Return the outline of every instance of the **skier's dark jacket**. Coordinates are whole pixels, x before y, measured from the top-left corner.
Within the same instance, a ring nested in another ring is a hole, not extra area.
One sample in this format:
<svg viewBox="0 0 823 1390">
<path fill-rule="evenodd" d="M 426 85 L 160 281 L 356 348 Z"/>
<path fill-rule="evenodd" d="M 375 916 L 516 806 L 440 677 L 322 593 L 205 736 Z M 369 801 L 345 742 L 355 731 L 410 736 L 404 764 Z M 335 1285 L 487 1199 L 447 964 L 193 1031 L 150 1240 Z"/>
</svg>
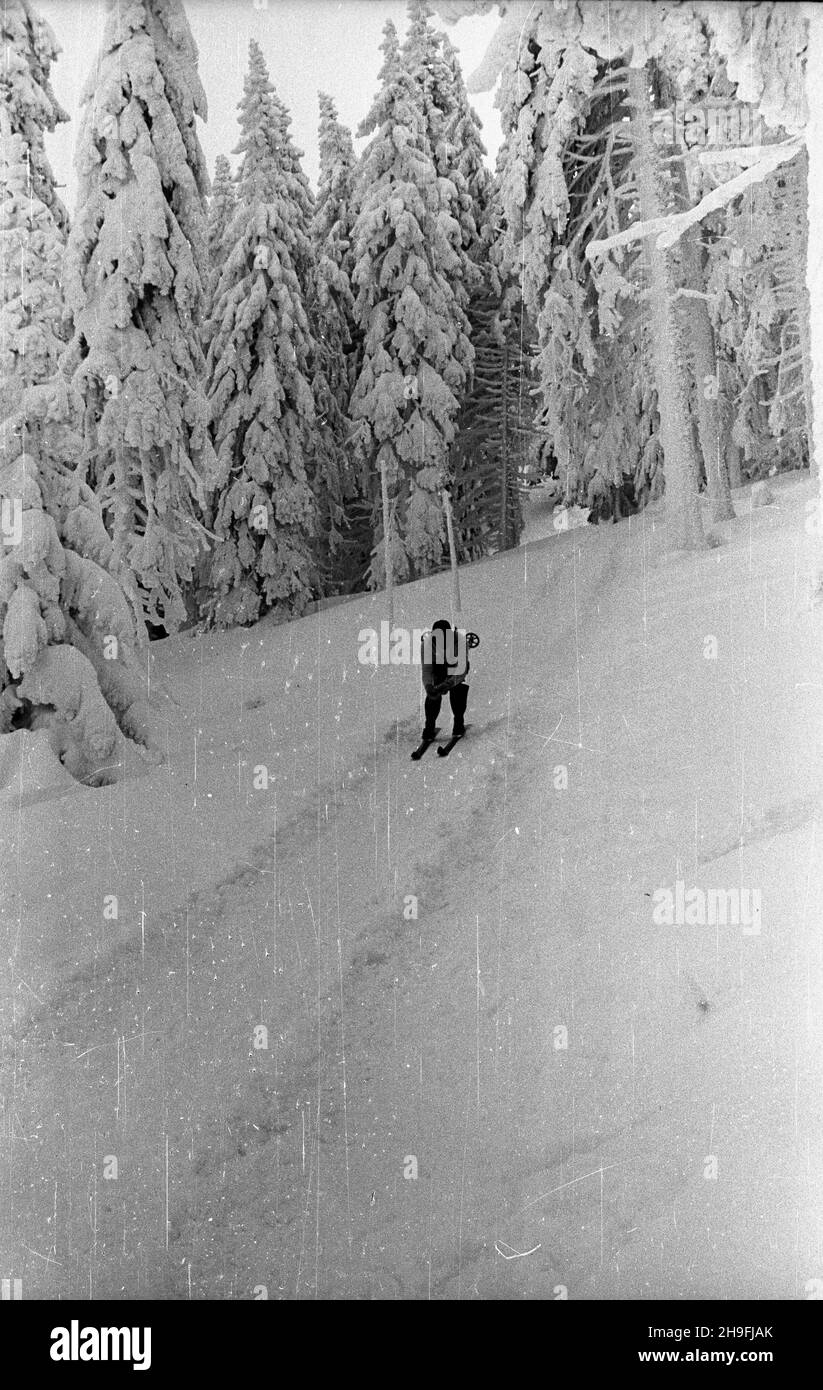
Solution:
<svg viewBox="0 0 823 1390">
<path fill-rule="evenodd" d="M 424 633 L 421 642 L 422 682 L 427 695 L 443 695 L 456 686 L 464 682 L 469 671 L 468 650 L 465 633 L 460 633 L 460 641 L 455 640 L 456 629 L 452 629 L 449 635 L 453 645 L 450 650 L 455 650 L 456 660 L 450 663 L 436 664 L 433 659 L 436 652 L 431 631 Z M 443 654 L 447 655 L 445 640 Z"/>
</svg>

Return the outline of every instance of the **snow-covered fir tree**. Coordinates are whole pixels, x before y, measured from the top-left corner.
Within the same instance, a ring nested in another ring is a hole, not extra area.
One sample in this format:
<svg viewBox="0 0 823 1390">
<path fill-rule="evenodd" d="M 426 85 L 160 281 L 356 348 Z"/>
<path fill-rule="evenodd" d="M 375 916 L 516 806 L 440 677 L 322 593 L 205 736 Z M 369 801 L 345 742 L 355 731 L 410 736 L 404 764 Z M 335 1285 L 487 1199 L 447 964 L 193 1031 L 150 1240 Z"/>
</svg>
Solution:
<svg viewBox="0 0 823 1390">
<path fill-rule="evenodd" d="M 203 385 L 204 367 L 199 338 L 202 301 L 208 272 L 205 207 L 208 182 L 195 119 L 205 116 L 206 102 L 197 71 L 197 53 L 181 0 L 135 0 L 125 7 L 110 0 L 102 48 L 81 100 L 84 112 L 77 146 L 78 209 L 65 258 L 67 297 L 74 316 L 74 334 L 66 362 L 85 402 L 84 445 L 119 572 L 133 574 L 140 585 L 145 615 L 151 623 L 173 632 L 186 616 L 185 596 L 204 537 L 200 518 L 214 470 Z"/>
<path fill-rule="evenodd" d="M 0 564 L 0 734 L 15 729 L 47 729 L 51 746 L 69 772 L 80 779 L 108 779 L 120 735 L 144 743 L 148 740 L 147 714 L 133 658 L 143 627 L 136 593 L 124 593 L 97 500 L 86 482 L 78 432 L 79 405 L 61 372 L 63 301 L 59 282 L 65 241 L 51 211 L 34 191 L 34 164 L 22 136 L 11 133 L 5 110 L 0 115 L 0 501 L 3 512 L 3 545 Z"/>
<path fill-rule="evenodd" d="M 363 336 L 363 360 L 352 398 L 351 415 L 358 425 L 356 440 L 358 455 L 375 498 L 375 543 L 369 581 L 376 588 L 384 582 L 387 547 L 396 579 L 427 573 L 442 562 L 444 527 L 441 495 L 462 391 L 472 369 L 472 353 L 461 285 L 464 257 L 460 224 L 455 215 L 455 184 L 440 174 L 430 139 L 424 74 L 414 64 L 416 36 L 412 25 L 411 46 L 400 51 L 393 25 L 386 25 L 381 89 L 360 133 L 374 133 L 363 155 L 360 172 L 362 199 L 354 229 L 355 314 Z M 386 539 L 378 500 L 378 478 L 388 499 L 390 533 Z"/>
<path fill-rule="evenodd" d="M 540 386 L 539 435 L 545 436 L 544 462 L 559 480 L 564 503 L 587 506 L 593 520 L 615 519 L 663 489 L 656 392 L 641 273 L 635 264 L 609 268 L 597 277 L 584 252 L 590 241 L 606 232 L 616 232 L 634 213 L 637 197 L 633 178 L 624 68 L 618 59 L 615 64 L 601 62 L 558 151 L 563 193 L 556 223 L 549 223 L 542 242 L 553 232 L 555 247 L 547 263 L 547 280 L 538 317 L 540 336 L 537 363 Z M 560 79 L 570 76 L 575 87 L 574 67 L 563 56 Z"/>
<path fill-rule="evenodd" d="M 55 188 L 55 180 L 45 149 L 45 133 L 54 131 L 68 116 L 55 98 L 50 79 L 51 66 L 59 52 L 53 31 L 28 0 L 4 0 L 0 9 L 0 104 L 8 116 L 11 132 L 22 135 L 31 165 L 31 181 L 34 194 L 47 206 L 61 231 L 68 228 L 68 214 Z"/>
<path fill-rule="evenodd" d="M 450 477 L 460 557 L 470 559 L 518 544 L 523 526 L 518 486 L 528 456 L 533 414 L 527 355 L 531 337 L 516 279 L 512 277 L 506 252 L 505 226 L 498 186 L 490 188 L 482 172 L 474 200 L 481 232 L 471 254 L 481 276 L 471 293 L 468 312 L 474 353 L 472 378 L 462 398 L 457 434 L 451 450 Z"/>
<path fill-rule="evenodd" d="M 811 359 L 809 337 L 810 307 L 804 272 L 807 251 L 806 188 L 807 155 L 801 149 L 793 160 L 775 170 L 770 177 L 751 187 L 726 209 L 709 248 L 709 301 L 720 350 L 733 443 L 742 451 L 742 465 L 747 476 L 761 477 L 773 469 L 807 461 L 811 419 Z"/>
<path fill-rule="evenodd" d="M 356 160 L 350 131 L 340 122 L 335 104 L 329 96 L 322 92 L 318 94 L 320 113 L 318 143 L 320 171 L 318 189 L 312 225 L 312 239 L 321 264 L 322 279 L 326 287 L 325 298 L 335 311 L 335 338 L 341 359 L 339 375 L 335 383 L 339 392 L 338 401 L 342 410 L 348 403 L 348 395 L 354 379 L 356 339 L 351 281 L 353 267 L 352 234 L 356 213 Z"/>
<path fill-rule="evenodd" d="M 502 99 L 514 157 L 503 181 L 504 206 L 513 243 L 520 251 L 524 299 L 538 329 L 543 407 L 550 411 L 548 384 L 556 356 L 558 303 L 553 287 L 560 276 L 562 301 L 568 300 L 567 333 L 589 376 L 595 375 L 596 355 L 592 349 L 591 309 L 568 245 L 566 231 L 572 208 L 567 147 L 586 130 L 599 69 L 625 65 L 626 132 L 631 141 L 634 204 L 623 205 L 620 220 L 637 224 L 628 238 L 643 243 L 636 272 L 602 264 L 603 249 L 625 245 L 623 229 L 600 242 L 594 237 L 581 250 L 598 259 L 597 298 L 602 332 L 604 303 L 614 312 L 618 297 L 642 280 L 648 298 L 646 366 L 655 384 L 665 465 L 671 540 L 676 545 L 700 545 L 703 537 L 697 500 L 698 468 L 688 411 L 695 367 L 692 346 L 684 338 L 682 317 L 674 305 L 682 264 L 650 235 L 652 225 L 665 223 L 674 210 L 668 168 L 653 131 L 648 64 L 663 57 L 669 45 L 690 56 L 700 27 L 690 6 L 671 13 L 669 24 L 638 28 L 638 8 L 629 3 L 604 6 L 550 5 L 539 0 L 526 13 L 506 22 L 491 50 L 484 74 L 486 82 L 502 67 L 506 69 Z M 606 183 L 594 202 L 598 216 L 613 192 Z M 592 148 L 580 150 L 576 165 L 596 157 Z M 673 234 L 674 241 L 686 230 L 683 224 Z M 560 465 L 568 469 L 571 454 Z"/>
<path fill-rule="evenodd" d="M 224 243 L 225 232 L 233 216 L 236 205 L 236 187 L 229 160 L 225 155 L 217 155 L 215 162 L 215 171 L 212 183 L 208 209 L 208 245 L 211 276 L 210 283 L 212 290 L 219 276 L 225 252 Z"/>
<path fill-rule="evenodd" d="M 342 546 L 343 502 L 350 492 L 350 465 L 347 421 L 337 415 L 328 373 L 335 370 L 324 347 L 324 291 L 318 280 L 319 269 L 312 229 L 316 203 L 302 164 L 302 151 L 297 148 L 291 136 L 291 118 L 284 103 L 272 87 L 271 106 L 277 131 L 279 196 L 289 208 L 296 235 L 292 247 L 293 263 L 310 330 L 304 365 L 314 399 L 314 422 L 306 452 L 306 473 L 316 508 L 325 508 L 325 514 L 314 518 L 315 537 L 313 550 L 314 592 L 326 594 L 346 585 L 346 559 Z"/>
<path fill-rule="evenodd" d="M 454 48 L 445 34 L 434 29 L 430 22 L 433 12 L 425 0 L 409 0 L 409 26 L 402 50 L 402 62 L 415 81 L 423 109 L 427 137 L 447 209 L 460 227 L 459 259 L 452 271 L 453 290 L 462 307 L 466 307 L 470 290 L 479 284 L 480 276 L 476 265 L 482 220 L 488 196 L 489 174 L 484 162 L 485 151 L 476 115 L 471 109 Z"/>
<path fill-rule="evenodd" d="M 518 486 L 525 451 L 527 420 L 532 414 L 525 374 L 522 301 L 505 266 L 502 210 L 488 166 L 478 116 L 470 104 L 456 52 L 447 36 L 430 28 L 427 9 L 422 7 L 408 39 L 412 44 L 416 30 L 425 87 L 429 95 L 429 130 L 440 176 L 453 187 L 452 210 L 461 228 L 462 263 L 454 285 L 466 310 L 474 356 L 471 373 L 460 396 L 460 412 L 447 470 L 448 487 L 453 497 L 458 550 L 466 558 L 518 543 L 522 524 Z"/>
<path fill-rule="evenodd" d="M 351 242 L 355 213 L 355 186 L 356 164 L 351 133 L 340 123 L 333 99 L 321 92 L 319 96 L 319 184 L 312 225 L 312 239 L 315 250 L 313 324 L 318 351 L 314 388 L 318 414 L 330 432 L 330 466 L 315 483 L 319 513 L 320 566 L 331 589 L 350 587 L 357 580 L 361 547 L 358 523 L 360 493 L 351 458 L 349 404 L 357 374 L 360 336 L 354 320 L 354 302 L 351 281 L 353 267 Z"/>
<path fill-rule="evenodd" d="M 224 155 L 218 155 L 215 161 L 215 172 L 208 204 L 208 248 L 209 262 L 201 324 L 201 341 L 204 354 L 208 352 L 209 334 L 217 287 L 227 251 L 224 242 L 225 233 L 232 219 L 236 206 L 236 187 L 229 160 Z M 207 555 L 201 555 L 198 562 L 198 584 L 208 567 Z"/>
<path fill-rule="evenodd" d="M 216 288 L 209 338 L 208 373 L 209 407 L 219 472 L 210 512 L 214 541 L 201 608 L 209 621 L 222 625 L 249 624 L 271 609 L 284 616 L 301 613 L 318 588 L 316 556 L 317 508 L 311 484 L 317 422 L 312 384 L 316 352 L 304 297 L 312 256 L 309 228 L 310 197 L 288 129 L 288 115 L 273 89 L 260 47 L 253 41 L 240 109 L 241 139 L 236 151 L 241 159 L 237 183 L 237 206 L 224 238 L 228 254 Z"/>
</svg>

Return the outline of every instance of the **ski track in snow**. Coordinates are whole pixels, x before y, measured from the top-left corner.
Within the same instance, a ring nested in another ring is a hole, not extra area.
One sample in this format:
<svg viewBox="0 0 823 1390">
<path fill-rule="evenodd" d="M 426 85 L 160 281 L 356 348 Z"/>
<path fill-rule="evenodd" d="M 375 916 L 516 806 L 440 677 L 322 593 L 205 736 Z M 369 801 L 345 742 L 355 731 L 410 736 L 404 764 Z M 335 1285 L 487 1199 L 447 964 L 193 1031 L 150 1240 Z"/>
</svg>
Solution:
<svg viewBox="0 0 823 1390">
<path fill-rule="evenodd" d="M 132 781 L 7 810 L 2 840 L 11 880 L 4 902 L 4 954 L 15 966 L 3 1003 L 0 1264 L 26 1281 L 26 1297 L 252 1298 L 261 1284 L 276 1298 L 795 1298 L 820 1269 L 821 893 L 821 614 L 803 609 L 798 566 L 807 483 L 781 479 L 778 506 L 727 524 L 730 544 L 697 557 L 665 557 L 654 514 L 549 538 L 463 570 L 464 613 L 483 641 L 472 662 L 468 736 L 447 759 L 408 759 L 420 729 L 419 669 L 357 667 L 357 632 L 385 616 L 375 595 L 286 626 L 164 642 L 154 654 L 167 730 L 167 763 Z M 763 929 L 655 927 L 650 897 L 679 878 L 703 888 L 754 885 L 763 891 Z M 398 589 L 396 622 L 422 627 L 448 605 L 448 575 Z M 119 896 L 121 920 L 102 920 L 103 896 Z M 251 786 L 260 763 L 272 772 L 268 791 Z M 268 1049 L 253 1047 L 258 1024 L 268 1027 Z M 407 894 L 417 897 L 417 920 L 403 916 Z M 703 655 L 707 635 L 718 639 L 717 660 Z"/>
</svg>

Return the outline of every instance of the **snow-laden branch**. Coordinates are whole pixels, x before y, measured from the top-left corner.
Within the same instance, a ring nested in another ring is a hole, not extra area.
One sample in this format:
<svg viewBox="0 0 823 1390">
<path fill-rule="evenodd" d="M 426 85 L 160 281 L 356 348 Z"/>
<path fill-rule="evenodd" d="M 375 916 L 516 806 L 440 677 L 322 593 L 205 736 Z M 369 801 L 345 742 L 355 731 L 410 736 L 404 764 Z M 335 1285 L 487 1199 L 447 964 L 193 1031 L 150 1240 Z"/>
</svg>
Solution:
<svg viewBox="0 0 823 1390">
<path fill-rule="evenodd" d="M 802 147 L 802 140 L 798 137 L 762 149 L 763 157 L 755 164 L 710 192 L 693 207 L 682 213 L 673 214 L 638 222 L 607 239 L 590 241 L 585 254 L 591 260 L 607 255 L 610 251 L 648 237 L 656 236 L 657 249 L 663 250 L 673 246 L 690 227 L 737 197 L 748 187 L 763 180 L 781 164 L 793 158 Z"/>
<path fill-rule="evenodd" d="M 692 288 L 680 287 L 669 297 L 672 301 L 681 298 L 699 299 L 709 302 L 714 302 L 716 295 L 705 293 Z"/>
<path fill-rule="evenodd" d="M 747 167 L 757 163 L 761 159 L 768 156 L 774 149 L 782 148 L 781 144 L 727 147 L 698 151 L 697 156 L 698 162 L 705 165 L 713 165 L 721 163 L 736 163 Z M 798 143 L 794 138 L 785 143 L 795 148 Z"/>
</svg>

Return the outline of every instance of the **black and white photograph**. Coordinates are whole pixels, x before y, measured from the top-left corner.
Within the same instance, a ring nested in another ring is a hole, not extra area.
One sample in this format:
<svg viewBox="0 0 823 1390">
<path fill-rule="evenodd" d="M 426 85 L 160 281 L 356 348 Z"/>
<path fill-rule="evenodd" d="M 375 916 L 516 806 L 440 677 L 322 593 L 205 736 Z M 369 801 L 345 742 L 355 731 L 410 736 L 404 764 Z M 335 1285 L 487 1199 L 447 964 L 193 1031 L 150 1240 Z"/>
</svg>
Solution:
<svg viewBox="0 0 823 1390">
<path fill-rule="evenodd" d="M 583 1336 L 598 1342 L 597 1304 L 638 1308 L 627 1359 L 778 1363 L 768 1305 L 823 1300 L 823 4 L 715 0 L 0 0 L 0 1327 L 52 1303 L 51 1363 L 118 1360 L 149 1369 L 151 1306 L 248 1302 L 531 1302 L 590 1305 Z M 265 1337 L 288 1329 L 274 1309 L 254 1321 Z"/>
</svg>

